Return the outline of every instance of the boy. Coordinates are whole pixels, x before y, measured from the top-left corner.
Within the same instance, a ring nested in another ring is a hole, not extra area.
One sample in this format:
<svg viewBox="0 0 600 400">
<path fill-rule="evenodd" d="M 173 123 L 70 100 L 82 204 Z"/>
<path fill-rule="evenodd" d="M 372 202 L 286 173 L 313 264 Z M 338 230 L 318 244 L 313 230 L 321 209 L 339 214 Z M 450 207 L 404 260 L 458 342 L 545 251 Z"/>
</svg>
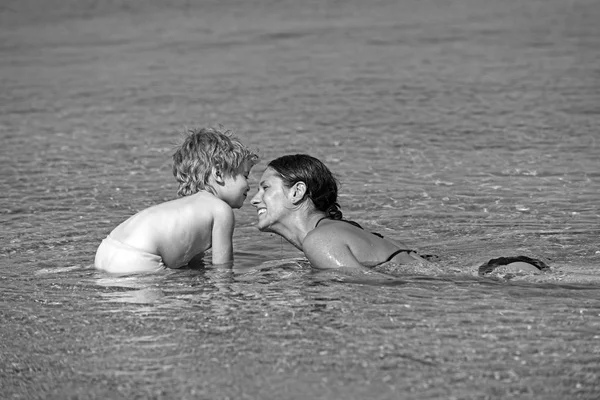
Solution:
<svg viewBox="0 0 600 400">
<path fill-rule="evenodd" d="M 178 195 L 182 197 L 144 209 L 117 226 L 98 247 L 95 259 L 95 268 L 114 273 L 152 272 L 167 268 L 178 268 L 202 257 L 204 252 L 212 247 L 212 264 L 223 264 L 233 262 L 232 238 L 234 226 L 233 208 L 241 208 L 249 190 L 247 179 L 251 168 L 258 162 L 258 157 L 228 132 L 210 128 L 190 131 L 183 143 L 173 155 L 173 173 L 179 183 Z"/>
</svg>

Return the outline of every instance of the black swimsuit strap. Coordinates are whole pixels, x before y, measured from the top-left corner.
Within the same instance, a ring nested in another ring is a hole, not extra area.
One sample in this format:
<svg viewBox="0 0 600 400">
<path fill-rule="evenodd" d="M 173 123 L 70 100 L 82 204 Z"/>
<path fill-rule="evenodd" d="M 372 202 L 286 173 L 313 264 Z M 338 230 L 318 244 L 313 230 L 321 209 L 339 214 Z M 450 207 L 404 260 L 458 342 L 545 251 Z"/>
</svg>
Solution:
<svg viewBox="0 0 600 400">
<path fill-rule="evenodd" d="M 414 252 L 414 250 L 408 249 L 399 249 L 394 252 L 387 258 L 385 262 L 389 262 L 390 261 L 397 255 L 404 252 L 408 253 Z"/>
<path fill-rule="evenodd" d="M 357 227 L 364 230 L 364 229 L 361 225 L 354 221 L 344 219 L 340 219 L 336 221 L 342 221 L 348 223 Z M 322 220 L 327 219 L 329 219 L 336 220 L 329 217 L 330 216 L 326 216 L 319 219 L 316 224 L 315 227 L 316 228 Z M 381 238 L 384 238 L 384 236 L 378 233 L 374 232 L 369 232 Z"/>
<path fill-rule="evenodd" d="M 315 226 L 315 229 L 320 223 L 320 222 L 324 220 L 325 219 L 329 219 L 329 217 L 327 216 L 320 218 L 317 222 Z"/>
<path fill-rule="evenodd" d="M 342 221 L 348 223 L 357 227 L 361 229 L 364 229 L 361 225 L 356 222 L 350 220 L 342 219 L 337 220 L 332 218 L 328 216 L 326 216 L 319 219 L 316 224 L 315 227 L 316 228 L 322 220 L 329 219 L 337 221 Z M 375 234 L 379 236 L 381 235 L 377 234 Z"/>
</svg>

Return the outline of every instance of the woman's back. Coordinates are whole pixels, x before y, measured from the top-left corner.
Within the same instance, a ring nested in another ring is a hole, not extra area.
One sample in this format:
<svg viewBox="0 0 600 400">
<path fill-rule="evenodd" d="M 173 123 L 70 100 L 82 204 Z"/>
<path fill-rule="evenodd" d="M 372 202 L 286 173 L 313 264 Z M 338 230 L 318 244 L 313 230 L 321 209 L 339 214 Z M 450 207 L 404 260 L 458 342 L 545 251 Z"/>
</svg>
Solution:
<svg viewBox="0 0 600 400">
<path fill-rule="evenodd" d="M 423 260 L 400 243 L 393 242 L 371 232 L 365 230 L 347 221 L 342 220 L 322 219 L 317 225 L 306 237 L 302 244 L 303 250 L 313 266 L 320 268 L 327 268 L 350 267 L 359 268 L 363 266 L 374 266 L 388 261 L 392 261 L 402 264 Z"/>
</svg>

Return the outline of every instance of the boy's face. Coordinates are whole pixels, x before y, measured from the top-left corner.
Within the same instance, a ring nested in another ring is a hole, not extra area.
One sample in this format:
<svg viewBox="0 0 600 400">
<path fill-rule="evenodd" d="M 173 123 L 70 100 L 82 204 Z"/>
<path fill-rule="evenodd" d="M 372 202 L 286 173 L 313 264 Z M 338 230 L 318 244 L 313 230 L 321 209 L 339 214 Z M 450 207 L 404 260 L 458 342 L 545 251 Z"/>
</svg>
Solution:
<svg viewBox="0 0 600 400">
<path fill-rule="evenodd" d="M 221 198 L 232 208 L 241 208 L 247 196 L 247 194 L 250 188 L 248 183 L 248 179 L 252 165 L 246 162 L 237 175 L 225 177 L 224 180 L 224 185 Z"/>
</svg>

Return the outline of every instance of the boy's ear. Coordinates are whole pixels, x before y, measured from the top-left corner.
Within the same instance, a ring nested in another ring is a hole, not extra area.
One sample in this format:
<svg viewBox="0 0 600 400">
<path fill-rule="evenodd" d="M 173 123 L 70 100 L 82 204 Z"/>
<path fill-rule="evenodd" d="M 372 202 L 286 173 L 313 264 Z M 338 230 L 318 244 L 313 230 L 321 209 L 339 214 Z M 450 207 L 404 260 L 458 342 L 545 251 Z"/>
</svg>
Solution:
<svg viewBox="0 0 600 400">
<path fill-rule="evenodd" d="M 212 173 L 214 181 L 218 184 L 224 184 L 224 179 L 223 174 L 221 170 L 214 168 L 216 169 L 213 169 Z"/>
<path fill-rule="evenodd" d="M 295 184 L 294 184 L 290 190 L 290 192 L 292 199 L 293 204 L 297 204 L 304 200 L 307 190 L 306 184 L 304 182 L 300 181 Z"/>
</svg>

